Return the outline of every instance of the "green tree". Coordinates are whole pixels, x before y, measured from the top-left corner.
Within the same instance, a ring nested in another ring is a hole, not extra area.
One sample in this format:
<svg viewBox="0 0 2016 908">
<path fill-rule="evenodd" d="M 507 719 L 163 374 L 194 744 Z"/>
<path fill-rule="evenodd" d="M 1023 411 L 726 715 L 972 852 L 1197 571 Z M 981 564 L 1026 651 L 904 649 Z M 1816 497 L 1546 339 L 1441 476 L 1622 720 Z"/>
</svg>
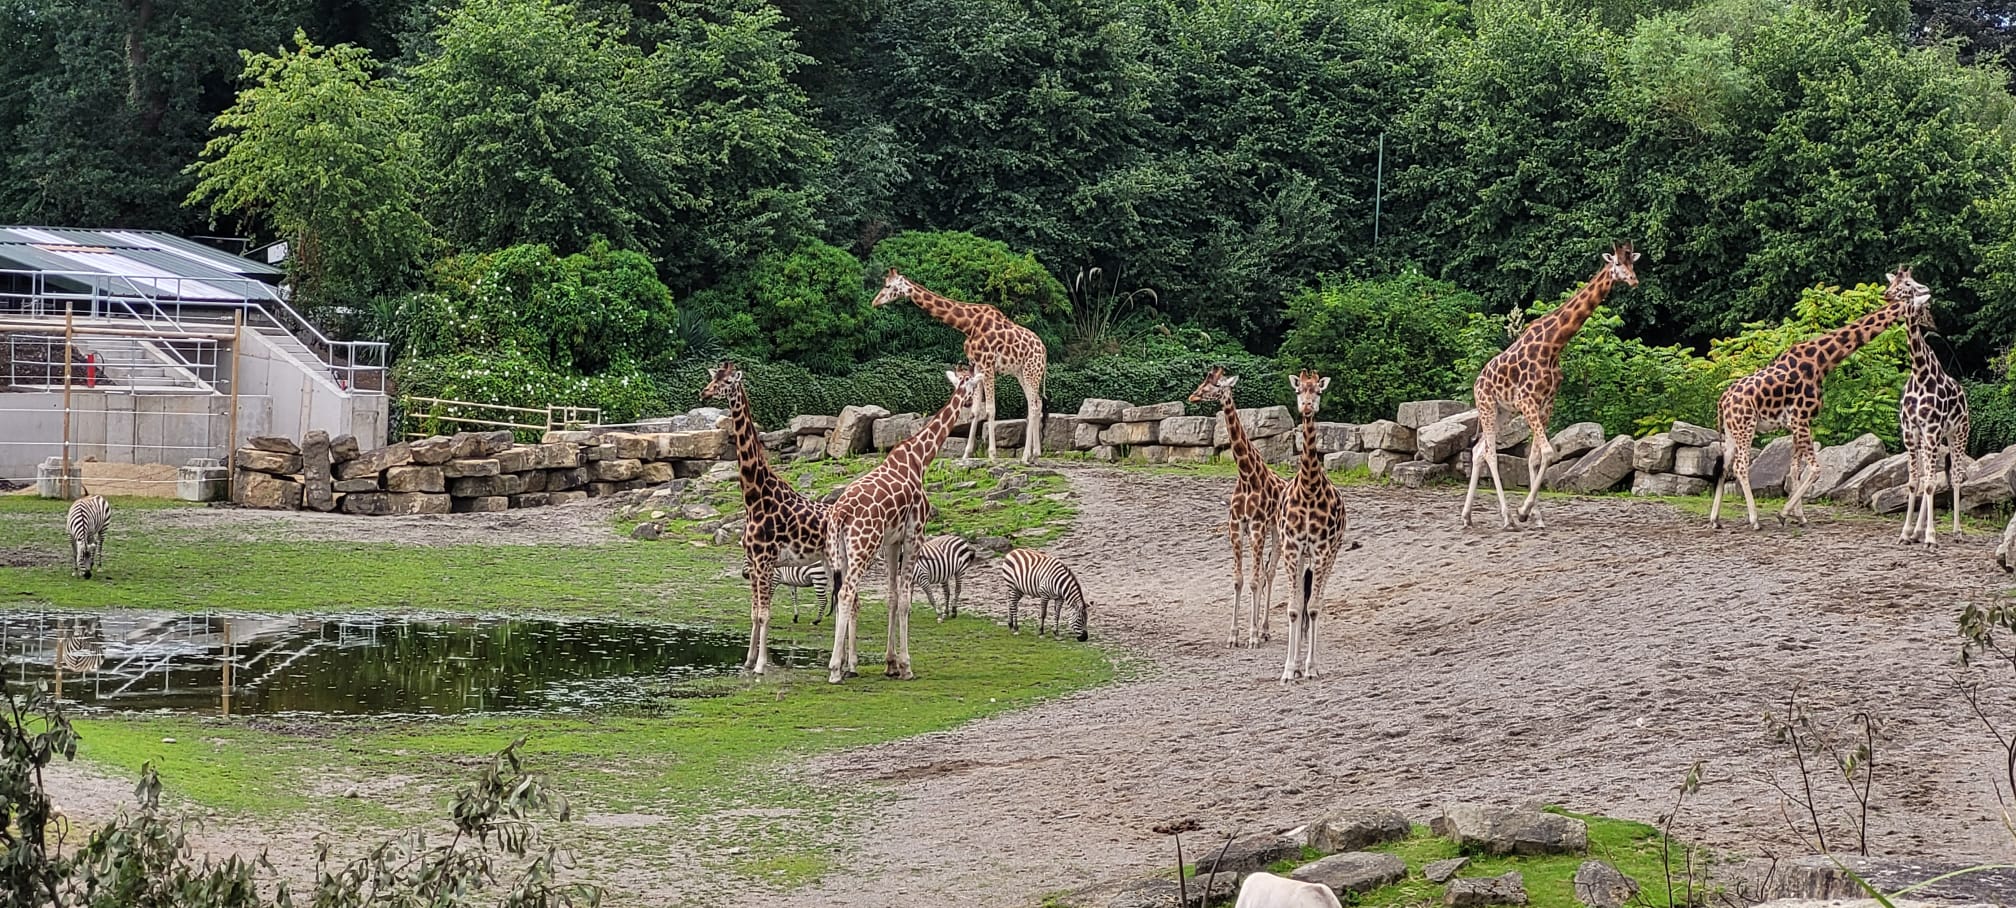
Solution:
<svg viewBox="0 0 2016 908">
<path fill-rule="evenodd" d="M 295 297 L 310 306 L 358 302 L 395 287 L 407 277 L 426 240 L 426 226 L 415 210 L 416 169 L 413 144 L 404 129 L 405 112 L 396 93 L 372 76 L 376 65 L 367 50 L 349 45 L 322 48 L 297 31 L 294 48 L 273 56 L 246 52 L 244 79 L 248 84 L 233 107 L 217 117 L 202 160 L 188 168 L 200 179 L 187 204 L 207 204 L 213 216 L 229 214 L 262 220 L 290 244 L 289 273 Z"/>
<path fill-rule="evenodd" d="M 1463 330 L 1480 307 L 1479 298 L 1455 286 L 1411 270 L 1391 278 L 1352 281 L 1326 280 L 1321 286 L 1297 293 L 1289 306 L 1291 325 L 1279 353 L 1284 369 L 1312 368 L 1336 379 L 1323 399 L 1326 415 L 1361 422 L 1390 417 L 1399 403 L 1412 400 L 1463 396 L 1476 372 L 1465 368 Z"/>
<path fill-rule="evenodd" d="M 869 299 L 860 262 L 845 251 L 814 240 L 796 251 L 764 253 L 744 272 L 718 286 L 695 296 L 688 305 L 707 316 L 719 341 L 731 350 L 768 359 L 787 360 L 827 374 L 843 373 L 855 365 L 859 354 L 868 347 Z"/>
<path fill-rule="evenodd" d="M 646 89 L 641 53 L 610 27 L 580 18 L 572 6 L 550 0 L 471 0 L 456 7 L 432 37 L 436 49 L 411 70 L 410 80 L 423 159 L 430 175 L 428 215 L 450 240 L 472 250 L 535 242 L 567 251 L 583 250 L 598 235 L 625 249 L 647 245 L 674 206 L 700 205 L 666 180 L 662 137 L 663 107 Z"/>
</svg>

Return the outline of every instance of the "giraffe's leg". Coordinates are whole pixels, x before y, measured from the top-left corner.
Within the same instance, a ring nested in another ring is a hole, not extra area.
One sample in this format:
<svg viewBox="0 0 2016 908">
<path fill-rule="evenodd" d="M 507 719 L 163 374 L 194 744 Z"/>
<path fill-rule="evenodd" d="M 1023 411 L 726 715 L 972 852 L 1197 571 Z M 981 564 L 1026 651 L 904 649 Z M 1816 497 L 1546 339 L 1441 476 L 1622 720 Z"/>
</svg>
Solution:
<svg viewBox="0 0 2016 908">
<path fill-rule="evenodd" d="M 1025 441 L 1022 461 L 1026 464 L 1032 464 L 1040 457 L 1043 420 L 1043 404 L 1040 385 L 1029 376 L 1018 376 L 1027 404 L 1027 410 L 1025 422 Z"/>
<path fill-rule="evenodd" d="M 1550 415 L 1537 406 L 1529 405 L 1521 408 L 1522 416 L 1529 425 L 1532 435 L 1532 456 L 1528 462 L 1529 476 L 1528 493 L 1517 512 L 1517 517 L 1521 522 L 1530 520 L 1536 529 L 1544 529 L 1544 520 L 1539 517 L 1537 510 L 1537 502 L 1545 469 L 1551 457 L 1552 449 L 1546 434 L 1547 425 Z"/>
<path fill-rule="evenodd" d="M 1334 549 L 1323 561 L 1314 582 L 1314 590 L 1306 620 L 1307 626 L 1305 632 L 1308 639 L 1308 653 L 1305 677 L 1311 679 L 1318 677 L 1317 660 L 1317 636 L 1315 631 L 1325 597 L 1330 570 L 1334 565 L 1336 552 Z"/>
<path fill-rule="evenodd" d="M 1256 554 L 1257 581 L 1248 593 L 1253 610 L 1250 627 L 1253 633 L 1249 640 L 1249 647 L 1258 648 L 1260 644 L 1271 640 L 1272 584 L 1276 578 L 1282 553 L 1282 537 L 1277 523 L 1267 520 L 1255 530 L 1253 547 L 1257 553 L 1264 551 L 1264 557 Z"/>
<path fill-rule="evenodd" d="M 992 373 L 982 370 L 977 399 L 971 404 L 969 430 L 966 448 L 960 459 L 961 466 L 970 465 L 977 446 L 983 414 L 986 412 L 985 408 L 988 391 L 992 386 Z"/>
<path fill-rule="evenodd" d="M 1493 481 L 1494 489 L 1501 509 L 1501 528 L 1514 530 L 1515 526 L 1503 487 L 1498 463 L 1495 436 L 1494 432 L 1481 438 L 1473 454 L 1473 465 L 1480 456 L 1484 461 L 1485 465 Z"/>
<path fill-rule="evenodd" d="M 772 567 L 767 561 L 751 573 L 752 596 L 751 601 L 751 637 L 748 651 L 745 656 L 744 669 L 760 676 L 765 672 L 767 660 L 766 640 L 772 593 Z"/>
<path fill-rule="evenodd" d="M 1917 453 L 1912 447 L 1912 440 L 1907 435 L 1905 442 L 1907 449 L 1907 465 L 1908 469 L 1906 507 L 1898 540 L 1900 544 L 1907 544 L 1913 541 L 1917 531 L 1917 521 L 1918 501 L 1921 491 L 1920 479 L 1921 475 Z"/>
<path fill-rule="evenodd" d="M 1963 438 L 1956 442 L 1949 439 L 1947 452 L 1948 478 L 1951 487 L 1952 499 L 1953 521 L 1952 531 L 1957 540 L 1962 534 L 1960 486 L 1966 477 L 1967 467 L 1963 462 L 1966 458 Z"/>
<path fill-rule="evenodd" d="M 998 455 L 998 404 L 996 384 L 998 376 L 990 372 L 983 388 L 986 402 L 987 425 L 986 429 L 987 451 L 987 459 L 992 462 Z"/>
<path fill-rule="evenodd" d="M 847 656 L 847 648 L 853 625 L 858 612 L 858 579 L 856 571 L 843 560 L 836 563 L 839 582 L 833 589 L 834 640 L 829 661 L 829 683 L 839 684 L 850 671 Z"/>
<path fill-rule="evenodd" d="M 1228 536 L 1230 540 L 1233 558 L 1233 579 L 1232 620 L 1229 646 L 1237 648 L 1241 645 L 1241 621 L 1242 617 L 1241 598 L 1245 590 L 1245 578 L 1243 562 L 1243 548 L 1244 544 L 1242 529 L 1238 521 L 1232 521 L 1228 527 Z M 1255 551 L 1255 572 L 1259 567 L 1260 553 Z"/>
<path fill-rule="evenodd" d="M 1789 517 L 1798 519 L 1802 526 L 1806 524 L 1803 503 L 1804 496 L 1817 479 L 1819 468 L 1810 426 L 1802 421 L 1792 424 L 1794 474 L 1799 479 L 1779 517 L 1780 524 L 1784 525 Z"/>
<path fill-rule="evenodd" d="M 1935 527 L 1934 482 L 1933 470 L 1938 461 L 1938 451 L 1936 447 L 1927 446 L 1911 453 L 1911 470 L 1915 477 L 1906 500 L 1919 499 L 1920 503 L 1909 518 L 1915 521 L 1913 534 L 1928 547 L 1936 545 Z"/>
<path fill-rule="evenodd" d="M 1288 643 L 1281 683 L 1290 683 L 1300 678 L 1303 670 L 1301 630 L 1309 596 L 1308 585 L 1313 576 L 1312 567 L 1306 555 L 1298 550 L 1290 560 L 1292 580 L 1295 586 L 1292 595 L 1293 602 L 1288 617 Z"/>
</svg>

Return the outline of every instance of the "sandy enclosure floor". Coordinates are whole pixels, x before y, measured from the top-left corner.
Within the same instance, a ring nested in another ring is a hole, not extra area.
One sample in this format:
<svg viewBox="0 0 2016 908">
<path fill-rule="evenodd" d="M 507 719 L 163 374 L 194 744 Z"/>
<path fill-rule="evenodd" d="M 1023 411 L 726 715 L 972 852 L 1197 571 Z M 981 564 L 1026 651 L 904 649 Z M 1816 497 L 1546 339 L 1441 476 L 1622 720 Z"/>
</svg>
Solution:
<svg viewBox="0 0 2016 908">
<path fill-rule="evenodd" d="M 1354 551 L 1342 556 L 1319 624 L 1321 680 L 1282 687 L 1286 579 L 1277 583 L 1273 641 L 1256 650 L 1229 650 L 1230 554 L 1222 533 L 1229 478 L 1162 475 L 1065 466 L 1083 510 L 1075 531 L 1049 548 L 1075 567 L 1096 601 L 1092 633 L 1137 666 L 1125 681 L 952 731 L 828 756 L 787 770 L 828 781 L 885 785 L 891 800 L 864 817 L 838 872 L 809 890 L 781 896 L 790 905 L 1030 906 L 1047 893 L 1091 887 L 1085 903 L 1100 904 L 1104 891 L 1169 864 L 1169 845 L 1151 826 L 1194 816 L 1213 834 L 1284 827 L 1340 806 L 1396 806 L 1424 821 L 1449 800 L 1542 803 L 1650 821 L 1664 811 L 1691 763 L 1704 761 L 1707 782 L 1680 822 L 1686 837 L 1747 856 L 1797 853 L 1767 778 L 1790 768 L 1762 721 L 1798 685 L 1823 714 L 1866 704 L 1886 725 L 1872 844 L 1877 851 L 2003 858 L 2016 847 L 1994 816 L 1995 748 L 1952 692 L 1960 607 L 1997 598 L 2011 582 L 1992 565 L 1993 538 L 1978 534 L 1931 552 L 1896 545 L 1894 521 L 1836 517 L 1823 507 L 1808 530 L 1708 530 L 1704 520 L 1660 503 L 1614 498 L 1546 501 L 1546 530 L 1461 529 L 1456 490 L 1346 489 Z M 308 535 L 436 545 L 462 542 L 589 543 L 616 538 L 605 508 L 590 504 L 503 514 L 415 518 L 356 518 L 218 509 L 156 511 L 144 519 L 270 539 Z M 59 800 L 85 816 L 127 801 L 130 783 L 71 768 L 59 774 Z M 997 614 L 1004 597 L 996 569 L 987 562 L 969 576 L 966 610 Z M 695 863 L 690 879 L 665 879 L 656 890 L 669 903 L 722 896 Z"/>
</svg>

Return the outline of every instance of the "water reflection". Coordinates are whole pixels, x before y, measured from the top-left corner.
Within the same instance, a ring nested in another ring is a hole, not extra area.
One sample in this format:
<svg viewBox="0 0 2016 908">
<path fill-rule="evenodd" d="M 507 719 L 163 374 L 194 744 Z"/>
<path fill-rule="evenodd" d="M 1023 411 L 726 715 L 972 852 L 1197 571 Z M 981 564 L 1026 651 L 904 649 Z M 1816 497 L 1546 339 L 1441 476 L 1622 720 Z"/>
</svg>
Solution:
<svg viewBox="0 0 2016 908">
<path fill-rule="evenodd" d="M 735 672 L 743 659 L 747 638 L 709 629 L 603 621 L 355 616 L 333 618 L 236 614 L 14 612 L 0 615 L 0 648 L 8 682 L 48 682 L 60 698 L 82 708 L 245 714 L 453 714 L 478 712 L 565 711 L 649 703 L 665 681 Z M 772 649 L 772 659 L 789 666 L 823 662 L 817 650 L 782 645 Z"/>
</svg>

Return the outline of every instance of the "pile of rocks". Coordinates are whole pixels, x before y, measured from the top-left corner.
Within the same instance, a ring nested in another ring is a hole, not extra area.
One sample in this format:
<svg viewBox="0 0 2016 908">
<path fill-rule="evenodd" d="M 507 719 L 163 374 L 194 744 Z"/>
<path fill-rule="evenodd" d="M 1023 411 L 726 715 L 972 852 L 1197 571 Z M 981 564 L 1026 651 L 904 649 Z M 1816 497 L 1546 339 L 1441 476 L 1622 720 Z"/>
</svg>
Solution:
<svg viewBox="0 0 2016 908">
<path fill-rule="evenodd" d="M 1522 905 L 1528 901 L 1523 879 L 1517 871 L 1494 876 L 1458 876 L 1470 861 L 1466 856 L 1431 862 L 1413 870 L 1397 855 L 1366 850 L 1380 844 L 1409 838 L 1414 826 L 1406 815 L 1394 810 L 1345 811 L 1287 831 L 1246 836 L 1206 851 L 1193 862 L 1198 876 L 1182 887 L 1170 878 L 1147 879 L 1125 887 L 1107 903 L 1110 908 L 1175 908 L 1182 903 L 1181 889 L 1187 888 L 1191 905 L 1202 904 L 1207 894 L 1212 903 L 1229 903 L 1243 877 L 1282 862 L 1301 861 L 1307 849 L 1324 856 L 1298 864 L 1287 876 L 1328 886 L 1345 904 L 1417 873 L 1429 883 L 1443 887 L 1439 901 L 1450 906 Z M 1467 854 L 1508 855 L 1580 854 L 1588 849 L 1587 826 L 1579 819 L 1533 810 L 1458 805 L 1447 808 L 1429 824 L 1434 834 L 1449 839 Z M 1578 901 L 1593 908 L 1622 908 L 1637 896 L 1639 884 L 1603 861 L 1584 861 L 1575 878 Z"/>
<path fill-rule="evenodd" d="M 370 515 L 488 512 L 567 503 L 697 476 L 733 456 L 732 439 L 718 410 L 698 416 L 715 421 L 715 427 L 661 432 L 547 431 L 539 444 L 518 444 L 509 431 L 460 433 L 392 444 L 363 452 L 349 435 L 332 440 L 323 432 L 311 432 L 298 444 L 284 437 L 254 437 L 237 451 L 232 500 L 244 506 L 283 510 L 308 509 Z"/>
</svg>

